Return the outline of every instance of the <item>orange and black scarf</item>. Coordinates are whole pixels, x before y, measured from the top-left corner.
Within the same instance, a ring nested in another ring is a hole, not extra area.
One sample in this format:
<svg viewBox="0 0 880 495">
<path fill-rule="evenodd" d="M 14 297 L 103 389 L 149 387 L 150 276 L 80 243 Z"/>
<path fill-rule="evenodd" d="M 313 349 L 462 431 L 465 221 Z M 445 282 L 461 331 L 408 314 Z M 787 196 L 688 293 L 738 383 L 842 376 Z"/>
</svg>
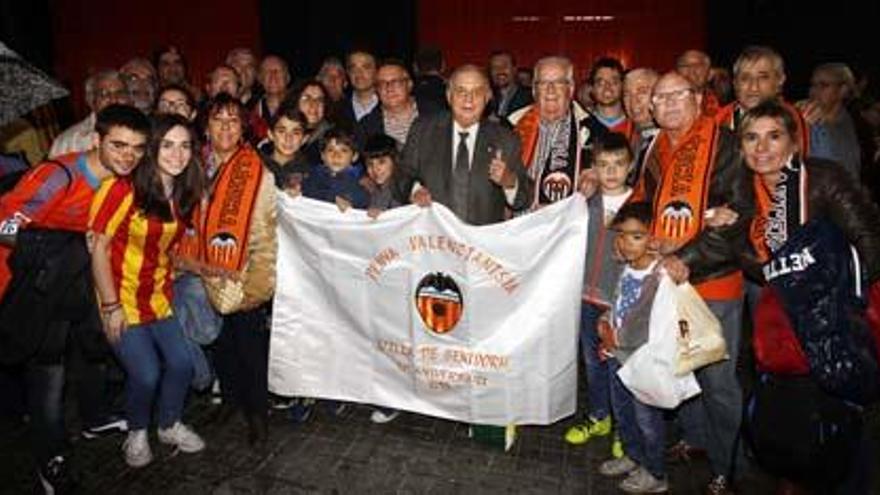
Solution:
<svg viewBox="0 0 880 495">
<path fill-rule="evenodd" d="M 567 147 L 567 159 L 562 163 L 558 159 L 554 161 L 554 154 L 552 150 L 547 154 L 547 158 L 541 171 L 530 170 L 534 165 L 535 156 L 538 152 L 541 123 L 537 105 L 533 105 L 517 123 L 514 130 L 520 139 L 522 147 L 522 161 L 530 175 L 535 181 L 535 192 L 534 205 L 545 205 L 566 198 L 574 192 L 581 165 L 581 148 L 578 141 L 580 129 L 573 108 L 570 112 L 569 133 Z M 554 139 L 546 144 L 552 147 Z"/>
<path fill-rule="evenodd" d="M 795 155 L 783 169 L 781 179 L 770 192 L 758 174 L 754 174 L 753 185 L 756 201 L 756 213 L 750 227 L 750 240 L 762 262 L 769 260 L 771 254 L 785 244 L 791 234 L 800 226 L 807 222 L 808 212 L 807 189 L 807 169 Z"/>
<path fill-rule="evenodd" d="M 659 164 L 660 181 L 653 199 L 655 212 L 660 212 L 653 225 L 653 234 L 660 239 L 667 239 L 682 243 L 689 241 L 702 230 L 704 213 L 707 207 L 710 178 L 712 173 L 719 134 L 717 126 L 712 119 L 700 116 L 677 145 L 673 148 L 666 133 L 661 131 L 650 153 Z"/>
</svg>

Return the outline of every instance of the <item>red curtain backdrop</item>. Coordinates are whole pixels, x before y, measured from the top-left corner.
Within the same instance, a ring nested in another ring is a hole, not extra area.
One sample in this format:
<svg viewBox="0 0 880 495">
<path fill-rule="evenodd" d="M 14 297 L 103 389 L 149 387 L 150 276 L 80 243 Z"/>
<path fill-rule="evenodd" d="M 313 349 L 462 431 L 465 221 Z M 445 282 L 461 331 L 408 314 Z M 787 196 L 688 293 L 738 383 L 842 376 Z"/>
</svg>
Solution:
<svg viewBox="0 0 880 495">
<path fill-rule="evenodd" d="M 72 91 L 72 100 L 80 117 L 88 111 L 84 101 L 84 81 L 88 75 L 104 68 L 118 68 L 132 57 L 141 56 L 151 58 L 157 48 L 171 44 L 176 45 L 187 60 L 189 79 L 199 90 L 203 88 L 207 73 L 224 60 L 226 54 L 231 48 L 242 46 L 260 50 L 259 0 L 214 0 L 210 2 L 179 0 L 154 0 L 143 2 L 108 0 L 53 0 L 52 7 L 56 74 Z"/>
<path fill-rule="evenodd" d="M 649 66 L 663 72 L 673 68 L 676 55 L 689 48 L 705 49 L 706 39 L 705 7 L 703 0 L 631 0 L 624 2 L 605 0 L 423 0 L 419 2 L 418 29 L 420 46 L 433 45 L 441 48 L 450 68 L 465 63 L 485 64 L 491 51 L 504 48 L 515 55 L 519 66 L 530 66 L 540 57 L 551 54 L 564 54 L 575 63 L 576 76 L 580 82 L 595 58 L 605 55 L 619 57 L 626 67 Z"/>
</svg>

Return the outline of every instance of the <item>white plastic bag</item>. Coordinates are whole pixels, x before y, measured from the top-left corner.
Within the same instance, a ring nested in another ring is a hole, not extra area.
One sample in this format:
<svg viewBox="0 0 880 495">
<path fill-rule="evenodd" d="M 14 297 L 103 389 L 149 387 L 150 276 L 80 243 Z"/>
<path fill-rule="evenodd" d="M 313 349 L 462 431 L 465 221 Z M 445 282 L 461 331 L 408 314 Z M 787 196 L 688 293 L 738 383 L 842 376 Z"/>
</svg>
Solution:
<svg viewBox="0 0 880 495">
<path fill-rule="evenodd" d="M 659 284 L 651 310 L 648 342 L 636 350 L 618 371 L 618 375 L 624 384 L 640 402 L 660 408 L 672 409 L 701 392 L 700 388 L 692 372 L 680 376 L 676 375 L 678 345 L 677 341 L 678 331 L 677 289 L 674 283 L 665 273 L 661 273 Z"/>
</svg>

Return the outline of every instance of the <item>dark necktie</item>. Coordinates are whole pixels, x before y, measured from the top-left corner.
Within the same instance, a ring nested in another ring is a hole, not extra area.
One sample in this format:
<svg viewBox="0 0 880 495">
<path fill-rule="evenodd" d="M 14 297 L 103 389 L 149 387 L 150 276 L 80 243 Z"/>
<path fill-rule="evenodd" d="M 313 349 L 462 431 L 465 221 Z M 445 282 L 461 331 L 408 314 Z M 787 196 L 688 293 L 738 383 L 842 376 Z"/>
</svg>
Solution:
<svg viewBox="0 0 880 495">
<path fill-rule="evenodd" d="M 462 221 L 468 221 L 468 202 L 470 178 L 469 154 L 467 144 L 468 132 L 459 132 L 459 143 L 458 143 L 453 174 L 453 181 L 452 188 L 453 210 Z"/>
</svg>

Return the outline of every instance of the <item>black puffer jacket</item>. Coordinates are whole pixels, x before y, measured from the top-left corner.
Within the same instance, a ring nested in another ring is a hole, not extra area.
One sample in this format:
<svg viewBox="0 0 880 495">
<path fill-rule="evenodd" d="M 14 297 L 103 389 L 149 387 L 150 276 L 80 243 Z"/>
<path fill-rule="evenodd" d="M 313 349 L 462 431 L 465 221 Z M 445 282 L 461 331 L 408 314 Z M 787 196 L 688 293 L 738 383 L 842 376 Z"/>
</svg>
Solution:
<svg viewBox="0 0 880 495">
<path fill-rule="evenodd" d="M 807 172 L 808 215 L 811 220 L 822 218 L 828 220 L 841 230 L 851 244 L 856 248 L 865 267 L 869 283 L 873 283 L 880 279 L 880 210 L 863 188 L 855 183 L 851 177 L 836 163 L 826 160 L 809 158 L 804 161 Z M 761 265 L 747 235 L 742 235 L 735 249 L 740 256 L 744 270 L 750 278 L 763 284 Z M 753 190 L 753 174 L 749 169 L 741 182 L 737 184 L 737 188 Z"/>
</svg>

